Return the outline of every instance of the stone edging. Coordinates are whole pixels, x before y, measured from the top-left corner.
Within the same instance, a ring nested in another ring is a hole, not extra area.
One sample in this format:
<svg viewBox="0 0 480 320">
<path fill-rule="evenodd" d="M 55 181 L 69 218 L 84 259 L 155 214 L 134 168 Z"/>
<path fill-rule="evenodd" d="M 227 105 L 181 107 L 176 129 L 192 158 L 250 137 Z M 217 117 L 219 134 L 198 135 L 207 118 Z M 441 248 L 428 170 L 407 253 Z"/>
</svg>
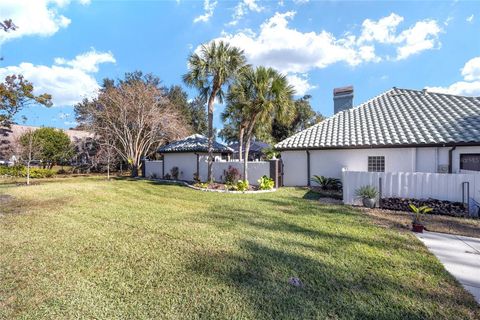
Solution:
<svg viewBox="0 0 480 320">
<path fill-rule="evenodd" d="M 277 189 L 275 188 L 270 190 L 240 191 L 233 191 L 218 189 L 208 189 L 196 187 L 184 181 L 180 180 L 174 180 L 158 179 L 138 178 L 141 179 L 153 181 L 165 183 L 169 184 L 173 184 L 182 185 L 195 190 L 206 192 L 228 193 L 231 194 L 250 194 L 269 193 L 277 191 Z"/>
</svg>

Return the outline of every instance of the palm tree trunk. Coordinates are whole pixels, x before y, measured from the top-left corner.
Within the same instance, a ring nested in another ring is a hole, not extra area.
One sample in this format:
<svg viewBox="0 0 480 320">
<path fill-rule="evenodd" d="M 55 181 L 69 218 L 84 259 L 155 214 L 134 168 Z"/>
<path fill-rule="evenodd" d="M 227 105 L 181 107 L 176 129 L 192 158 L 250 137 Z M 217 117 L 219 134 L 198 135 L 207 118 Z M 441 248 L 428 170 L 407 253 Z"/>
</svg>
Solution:
<svg viewBox="0 0 480 320">
<path fill-rule="evenodd" d="M 253 132 L 254 127 L 258 116 L 258 112 L 257 114 L 254 114 L 247 128 L 246 137 L 245 149 L 244 162 L 244 172 L 243 177 L 244 175 L 244 180 L 248 181 L 248 162 L 250 146 L 251 139 Z"/>
<path fill-rule="evenodd" d="M 250 139 L 251 139 L 250 135 L 247 135 L 246 143 L 245 147 L 244 166 L 243 175 L 243 179 L 246 181 L 248 181 L 248 158 L 250 146 Z"/>
<path fill-rule="evenodd" d="M 214 103 L 215 97 L 219 89 L 214 87 L 208 101 L 208 163 L 207 178 L 208 182 L 213 182 L 212 174 L 213 158 L 213 142 L 214 138 L 213 125 L 213 121 Z"/>
<path fill-rule="evenodd" d="M 240 126 L 238 141 L 239 143 L 239 161 L 241 162 L 243 158 L 243 145 L 244 131 L 244 127 L 242 126 Z"/>
</svg>

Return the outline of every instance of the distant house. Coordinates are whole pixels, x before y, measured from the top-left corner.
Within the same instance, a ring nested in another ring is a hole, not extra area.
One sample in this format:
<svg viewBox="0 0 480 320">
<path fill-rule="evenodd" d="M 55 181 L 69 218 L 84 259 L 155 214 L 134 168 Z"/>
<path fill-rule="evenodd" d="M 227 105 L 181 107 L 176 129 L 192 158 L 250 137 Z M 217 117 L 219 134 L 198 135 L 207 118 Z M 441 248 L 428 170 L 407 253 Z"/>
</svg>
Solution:
<svg viewBox="0 0 480 320">
<path fill-rule="evenodd" d="M 11 161 L 13 162 L 19 159 L 20 150 L 18 142 L 21 136 L 30 130 L 34 131 L 42 127 L 29 126 L 12 124 L 9 128 L 0 128 L 0 161 L 7 162 Z M 87 131 L 77 130 L 73 130 L 57 129 L 61 130 L 67 134 L 74 145 L 81 143 L 88 139 L 93 139 L 94 135 L 93 133 Z"/>
<path fill-rule="evenodd" d="M 355 171 L 386 172 L 402 171 L 407 172 L 424 172 L 453 173 L 467 171 L 480 171 L 480 97 L 468 97 L 405 89 L 393 88 L 353 108 L 353 87 L 334 89 L 334 105 L 335 115 L 276 144 L 274 148 L 280 151 L 284 167 L 284 186 L 309 185 L 311 176 L 318 175 L 340 178 L 344 169 Z"/>
<path fill-rule="evenodd" d="M 172 142 L 158 149 L 158 153 L 163 154 L 162 171 L 165 175 L 171 175 L 172 169 L 177 166 L 179 173 L 178 179 L 183 180 L 194 180 L 194 175 L 198 175 L 202 181 L 207 181 L 207 167 L 206 165 L 208 157 L 208 141 L 207 137 L 198 134 L 194 134 L 183 139 Z M 218 142 L 214 141 L 213 145 L 213 149 L 215 160 L 228 159 L 233 152 L 231 148 Z"/>
<path fill-rule="evenodd" d="M 260 141 L 251 141 L 250 145 L 249 156 L 249 161 L 261 160 L 265 160 L 265 152 L 264 154 L 265 149 L 268 149 L 272 147 L 270 144 Z M 239 144 L 240 143 L 237 142 L 229 144 L 229 148 L 233 149 L 233 156 L 232 154 L 233 159 L 239 159 Z M 244 158 L 245 152 L 245 145 L 244 145 L 242 150 L 242 159 Z"/>
</svg>

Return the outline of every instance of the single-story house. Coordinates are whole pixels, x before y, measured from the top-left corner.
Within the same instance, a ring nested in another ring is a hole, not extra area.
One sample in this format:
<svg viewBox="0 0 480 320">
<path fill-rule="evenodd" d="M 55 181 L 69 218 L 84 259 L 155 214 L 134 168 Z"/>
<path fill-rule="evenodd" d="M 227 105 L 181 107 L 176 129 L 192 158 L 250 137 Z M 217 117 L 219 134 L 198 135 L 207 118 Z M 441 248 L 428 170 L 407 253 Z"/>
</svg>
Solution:
<svg viewBox="0 0 480 320">
<path fill-rule="evenodd" d="M 249 161 L 261 160 L 265 160 L 266 156 L 264 152 L 265 149 L 270 149 L 272 145 L 261 141 L 253 140 L 250 142 L 249 157 Z M 232 158 L 235 159 L 239 159 L 239 145 L 241 145 L 237 142 L 235 142 L 230 144 L 229 143 L 229 147 L 233 149 L 233 153 Z M 242 152 L 243 158 L 245 154 L 245 143 L 242 150 Z"/>
<path fill-rule="evenodd" d="M 158 151 L 163 157 L 162 167 L 163 177 L 165 177 L 168 173 L 172 178 L 172 170 L 174 167 L 178 167 L 179 174 L 178 179 L 182 180 L 193 181 L 194 179 L 194 175 L 198 175 L 201 181 L 207 181 L 208 140 L 208 138 L 202 135 L 195 134 L 185 138 L 168 144 L 159 148 Z M 233 151 L 232 149 L 225 145 L 218 142 L 214 141 L 213 145 L 214 157 L 214 161 L 224 160 L 228 160 Z"/>
<path fill-rule="evenodd" d="M 354 171 L 387 172 L 415 172 L 454 173 L 474 171 L 480 171 L 480 97 L 469 97 L 407 89 L 393 88 L 353 108 L 353 87 L 334 89 L 334 112 L 333 116 L 276 144 L 274 148 L 281 152 L 283 164 L 283 180 L 285 186 L 301 186 L 310 185 L 310 180 L 313 175 L 341 178 L 343 169 Z"/>
</svg>

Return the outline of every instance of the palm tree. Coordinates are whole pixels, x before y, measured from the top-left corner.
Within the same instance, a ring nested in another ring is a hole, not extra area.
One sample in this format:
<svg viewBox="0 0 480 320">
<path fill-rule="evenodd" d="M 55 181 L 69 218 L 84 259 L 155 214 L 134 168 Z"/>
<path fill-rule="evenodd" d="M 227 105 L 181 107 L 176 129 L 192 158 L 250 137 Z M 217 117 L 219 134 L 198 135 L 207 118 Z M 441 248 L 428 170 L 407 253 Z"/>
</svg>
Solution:
<svg viewBox="0 0 480 320">
<path fill-rule="evenodd" d="M 233 135 L 236 135 L 236 141 L 238 142 L 239 154 L 239 160 L 242 161 L 244 140 L 245 131 L 248 119 L 248 115 L 241 113 L 249 110 L 239 101 L 236 101 L 235 96 L 229 93 L 227 96 L 228 103 L 224 111 L 221 115 L 221 119 L 224 124 L 224 128 L 219 132 L 221 137 L 224 131 L 229 130 L 226 133 L 230 134 L 230 138 L 233 138 Z"/>
<path fill-rule="evenodd" d="M 212 148 L 214 136 L 213 127 L 213 115 L 215 98 L 222 104 L 224 96 L 223 86 L 234 80 L 237 75 L 246 65 L 246 59 L 242 50 L 222 41 L 216 42 L 214 41 L 207 44 L 202 45 L 198 53 L 196 52 L 192 53 L 188 60 L 188 64 L 189 72 L 183 76 L 183 80 L 188 86 L 197 88 L 200 92 L 200 96 L 208 102 L 208 180 L 212 181 L 213 148 Z"/>
<path fill-rule="evenodd" d="M 242 73 L 231 87 L 229 91 L 228 99 L 237 101 L 236 106 L 242 109 L 238 114 L 245 118 L 241 122 L 245 127 L 245 146 L 244 167 L 243 174 L 244 180 L 248 180 L 248 159 L 250 144 L 254 129 L 261 129 L 262 126 L 270 126 L 274 118 L 281 119 L 285 119 L 289 117 L 294 110 L 294 105 L 293 96 L 295 92 L 293 87 L 288 82 L 286 76 L 271 68 L 266 68 L 261 66 L 254 69 L 248 68 Z"/>
</svg>

